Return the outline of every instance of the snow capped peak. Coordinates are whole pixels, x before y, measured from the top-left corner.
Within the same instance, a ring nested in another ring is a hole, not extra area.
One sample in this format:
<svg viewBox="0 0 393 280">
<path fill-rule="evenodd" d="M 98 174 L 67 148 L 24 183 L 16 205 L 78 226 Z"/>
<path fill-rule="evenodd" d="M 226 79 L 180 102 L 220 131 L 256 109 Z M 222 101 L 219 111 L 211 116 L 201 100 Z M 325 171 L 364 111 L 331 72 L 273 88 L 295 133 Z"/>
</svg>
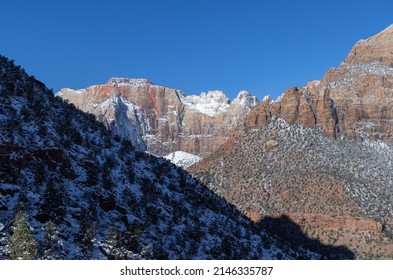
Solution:
<svg viewBox="0 0 393 280">
<path fill-rule="evenodd" d="M 268 95 L 264 97 L 262 101 L 263 102 L 272 102 L 272 97 L 269 95 Z"/>
<path fill-rule="evenodd" d="M 247 91 L 245 90 L 240 91 L 235 99 L 231 102 L 228 98 L 223 91 L 217 90 L 211 90 L 213 91 L 203 92 L 199 95 L 195 95 L 185 96 L 182 99 L 183 104 L 206 115 L 213 117 L 218 114 L 226 112 L 230 108 L 232 104 L 246 108 L 251 108 L 255 106 L 259 103 L 257 98 Z"/>
<path fill-rule="evenodd" d="M 255 106 L 259 103 L 257 98 L 247 91 L 245 90 L 243 90 L 239 92 L 237 96 L 233 101 L 233 103 L 238 103 L 243 106 L 250 108 L 254 107 Z"/>
<path fill-rule="evenodd" d="M 235 97 L 235 101 L 237 99 L 244 99 L 248 97 L 249 96 L 253 96 L 246 90 L 241 90 L 238 94 L 236 98 Z"/>
<path fill-rule="evenodd" d="M 191 108 L 200 112 L 203 114 L 213 117 L 218 114 L 224 112 L 228 110 L 230 101 L 223 92 L 218 90 L 213 90 L 215 91 L 202 92 L 199 96 L 195 95 L 186 96 L 186 97 L 181 99 L 183 103 Z"/>
<path fill-rule="evenodd" d="M 198 96 L 193 95 L 189 97 L 195 96 L 201 100 L 204 100 L 208 102 L 209 103 L 217 102 L 218 103 L 227 104 L 230 102 L 229 100 L 223 91 L 217 90 L 212 90 L 207 92 L 203 92 Z"/>
<path fill-rule="evenodd" d="M 107 83 L 119 86 L 149 86 L 154 85 L 147 79 L 140 79 L 124 78 L 120 78 L 112 77 L 114 78 L 110 78 Z"/>
</svg>

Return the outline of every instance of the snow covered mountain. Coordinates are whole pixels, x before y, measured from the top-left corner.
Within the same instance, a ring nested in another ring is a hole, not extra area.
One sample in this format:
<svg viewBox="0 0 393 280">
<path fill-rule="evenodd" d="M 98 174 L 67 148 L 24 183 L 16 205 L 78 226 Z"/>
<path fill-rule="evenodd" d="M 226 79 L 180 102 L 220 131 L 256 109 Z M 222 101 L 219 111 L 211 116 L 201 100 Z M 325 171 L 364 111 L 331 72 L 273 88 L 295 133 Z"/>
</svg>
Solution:
<svg viewBox="0 0 393 280">
<path fill-rule="evenodd" d="M 146 150 L 153 155 L 164 156 L 174 152 L 181 151 L 201 157 L 207 156 L 224 143 L 232 129 L 242 122 L 245 116 L 258 102 L 257 98 L 246 91 L 241 91 L 235 99 L 231 102 L 222 91 L 211 91 L 197 95 L 186 96 L 182 91 L 152 84 L 148 79 L 110 78 L 106 84 L 96 85 L 81 90 L 63 89 L 56 95 L 74 104 L 82 110 L 93 114 L 116 134 L 131 141 L 141 151 Z"/>
<path fill-rule="evenodd" d="M 91 115 L 84 113 L 53 94 L 44 85 L 5 57 L 0 57 L 0 259 L 137 259 L 141 258 L 170 259 L 238 259 L 313 258 L 338 256 L 348 258 L 352 253 L 345 248 L 326 246 L 316 241 L 311 244 L 291 244 L 272 235 L 260 225 L 254 224 L 231 205 L 194 179 L 182 169 L 163 159 L 138 151 L 131 142 L 114 135 Z M 118 96 L 109 102 L 122 100 Z M 320 252 L 314 254 L 310 249 Z"/>
</svg>

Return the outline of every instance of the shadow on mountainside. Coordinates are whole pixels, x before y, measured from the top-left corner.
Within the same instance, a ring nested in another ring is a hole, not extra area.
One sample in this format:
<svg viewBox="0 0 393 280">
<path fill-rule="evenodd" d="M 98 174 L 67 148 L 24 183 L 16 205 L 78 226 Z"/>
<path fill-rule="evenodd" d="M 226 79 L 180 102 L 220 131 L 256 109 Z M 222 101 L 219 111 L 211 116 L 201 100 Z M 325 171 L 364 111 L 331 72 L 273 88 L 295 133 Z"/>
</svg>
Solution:
<svg viewBox="0 0 393 280">
<path fill-rule="evenodd" d="M 263 228 L 269 232 L 278 236 L 283 240 L 289 243 L 291 248 L 295 250 L 300 246 L 320 254 L 326 259 L 355 259 L 355 254 L 345 246 L 338 246 L 326 245 L 322 243 L 316 239 L 312 239 L 306 236 L 302 231 L 299 225 L 294 222 L 286 215 L 283 215 L 278 218 L 268 217 L 264 218 L 256 225 Z"/>
</svg>

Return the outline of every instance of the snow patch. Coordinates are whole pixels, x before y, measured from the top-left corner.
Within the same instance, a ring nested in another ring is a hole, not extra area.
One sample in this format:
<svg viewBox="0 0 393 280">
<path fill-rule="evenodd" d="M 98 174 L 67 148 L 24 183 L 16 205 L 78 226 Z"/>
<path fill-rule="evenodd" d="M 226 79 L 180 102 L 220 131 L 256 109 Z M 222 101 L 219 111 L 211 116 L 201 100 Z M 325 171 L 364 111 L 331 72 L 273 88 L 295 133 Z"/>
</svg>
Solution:
<svg viewBox="0 0 393 280">
<path fill-rule="evenodd" d="M 201 160 L 202 159 L 198 156 L 185 152 L 181 151 L 178 151 L 171 153 L 164 157 L 164 158 L 169 160 L 176 165 L 185 169 Z"/>
</svg>

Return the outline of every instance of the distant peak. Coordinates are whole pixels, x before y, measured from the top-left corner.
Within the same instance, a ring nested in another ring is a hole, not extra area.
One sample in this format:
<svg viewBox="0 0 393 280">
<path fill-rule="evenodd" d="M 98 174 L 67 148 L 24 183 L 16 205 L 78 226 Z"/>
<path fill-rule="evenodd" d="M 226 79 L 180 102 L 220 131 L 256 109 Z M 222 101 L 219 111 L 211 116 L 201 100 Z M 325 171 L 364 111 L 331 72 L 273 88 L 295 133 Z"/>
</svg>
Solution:
<svg viewBox="0 0 393 280">
<path fill-rule="evenodd" d="M 250 96 L 252 96 L 251 93 L 250 93 L 246 90 L 241 90 L 238 94 L 236 98 L 234 99 L 244 99 Z"/>
<path fill-rule="evenodd" d="M 200 97 L 202 98 L 206 98 L 213 99 L 219 101 L 228 103 L 227 102 L 229 101 L 227 97 L 223 91 L 219 90 L 211 90 L 206 93 L 207 92 L 201 92 Z"/>
<path fill-rule="evenodd" d="M 243 90 L 239 92 L 237 96 L 233 101 L 233 103 L 239 102 L 238 103 L 247 107 L 251 108 L 255 106 L 259 103 L 257 98 L 254 96 L 249 92 L 245 90 Z"/>
<path fill-rule="evenodd" d="M 149 86 L 153 84 L 147 79 L 140 79 L 126 78 L 122 78 L 112 77 L 114 78 L 110 78 L 107 83 L 109 84 L 113 84 L 119 86 Z"/>
</svg>

